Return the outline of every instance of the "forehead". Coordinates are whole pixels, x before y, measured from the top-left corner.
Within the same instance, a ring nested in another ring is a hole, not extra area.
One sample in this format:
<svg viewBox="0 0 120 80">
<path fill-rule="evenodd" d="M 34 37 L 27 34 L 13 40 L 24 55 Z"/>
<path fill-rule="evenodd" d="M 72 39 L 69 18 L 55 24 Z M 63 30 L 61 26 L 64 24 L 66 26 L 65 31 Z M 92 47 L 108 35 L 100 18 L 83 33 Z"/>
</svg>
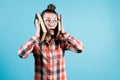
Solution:
<svg viewBox="0 0 120 80">
<path fill-rule="evenodd" d="M 46 13 L 43 15 L 43 19 L 44 18 L 56 19 L 57 17 L 58 16 L 54 13 Z"/>
</svg>

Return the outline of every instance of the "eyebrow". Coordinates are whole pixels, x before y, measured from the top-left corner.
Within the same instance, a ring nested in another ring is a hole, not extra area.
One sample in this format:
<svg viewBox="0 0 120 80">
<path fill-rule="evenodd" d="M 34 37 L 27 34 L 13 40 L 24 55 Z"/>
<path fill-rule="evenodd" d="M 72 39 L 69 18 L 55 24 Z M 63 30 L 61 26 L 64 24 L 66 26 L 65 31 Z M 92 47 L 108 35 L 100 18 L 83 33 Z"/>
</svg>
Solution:
<svg viewBox="0 0 120 80">
<path fill-rule="evenodd" d="M 44 17 L 47 18 L 52 19 L 50 17 Z M 53 19 L 57 19 L 57 17 L 53 18 Z"/>
</svg>

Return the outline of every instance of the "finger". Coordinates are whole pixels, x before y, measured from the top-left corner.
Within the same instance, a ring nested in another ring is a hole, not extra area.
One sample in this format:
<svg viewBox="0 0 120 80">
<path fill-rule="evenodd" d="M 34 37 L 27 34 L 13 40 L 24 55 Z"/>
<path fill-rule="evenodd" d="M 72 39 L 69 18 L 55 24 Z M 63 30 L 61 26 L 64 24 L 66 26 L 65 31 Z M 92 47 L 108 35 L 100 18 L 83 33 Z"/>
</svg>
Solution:
<svg viewBox="0 0 120 80">
<path fill-rule="evenodd" d="M 39 23 L 38 22 L 37 18 L 35 21 L 35 24 Z"/>
</svg>

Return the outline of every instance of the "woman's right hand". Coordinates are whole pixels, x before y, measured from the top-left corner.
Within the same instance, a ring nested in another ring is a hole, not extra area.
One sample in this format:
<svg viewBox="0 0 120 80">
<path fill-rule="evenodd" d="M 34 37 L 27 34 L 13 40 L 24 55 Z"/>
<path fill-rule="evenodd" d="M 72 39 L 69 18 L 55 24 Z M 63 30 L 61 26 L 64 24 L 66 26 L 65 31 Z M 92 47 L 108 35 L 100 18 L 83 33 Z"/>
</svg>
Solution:
<svg viewBox="0 0 120 80">
<path fill-rule="evenodd" d="M 40 36 L 40 20 L 39 22 L 36 18 L 35 21 L 36 31 L 36 35 L 38 39 Z"/>
</svg>

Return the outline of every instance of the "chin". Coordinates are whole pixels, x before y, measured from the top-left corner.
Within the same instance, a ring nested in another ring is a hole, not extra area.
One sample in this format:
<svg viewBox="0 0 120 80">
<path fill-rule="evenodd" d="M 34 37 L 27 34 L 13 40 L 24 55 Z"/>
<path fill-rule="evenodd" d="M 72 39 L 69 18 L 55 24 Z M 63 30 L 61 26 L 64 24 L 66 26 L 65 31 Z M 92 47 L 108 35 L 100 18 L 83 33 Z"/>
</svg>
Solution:
<svg viewBox="0 0 120 80">
<path fill-rule="evenodd" d="M 50 33 L 51 36 L 55 35 L 53 34 L 55 33 Z"/>
<path fill-rule="evenodd" d="M 54 34 L 54 32 L 49 32 L 49 33 L 52 37 Z"/>
</svg>

